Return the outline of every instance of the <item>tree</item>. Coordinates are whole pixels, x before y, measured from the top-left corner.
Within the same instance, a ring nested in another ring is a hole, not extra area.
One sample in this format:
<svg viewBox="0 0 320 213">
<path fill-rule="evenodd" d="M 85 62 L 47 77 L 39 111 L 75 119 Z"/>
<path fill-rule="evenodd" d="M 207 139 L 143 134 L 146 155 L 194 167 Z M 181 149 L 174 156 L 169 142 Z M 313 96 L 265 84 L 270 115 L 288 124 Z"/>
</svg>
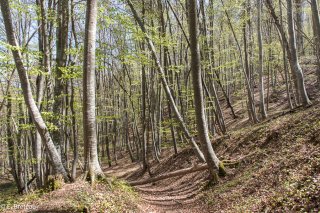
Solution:
<svg viewBox="0 0 320 213">
<path fill-rule="evenodd" d="M 93 184 L 96 177 L 104 177 L 98 158 L 97 145 L 96 124 L 95 105 L 95 95 L 96 97 L 95 88 L 96 83 L 95 76 L 95 54 L 96 46 L 95 48 L 96 36 L 97 14 L 97 0 L 92 0 L 87 3 L 85 35 L 84 51 L 83 74 L 83 124 L 85 148 L 85 169 L 87 174 L 85 175 Z"/>
<path fill-rule="evenodd" d="M 196 119 L 198 134 L 206 160 L 209 167 L 209 171 L 213 179 L 216 177 L 216 171 L 218 170 L 220 175 L 225 175 L 225 171 L 223 165 L 223 163 L 219 160 L 214 151 L 209 137 L 208 128 L 205 115 L 204 106 L 202 82 L 200 66 L 200 57 L 198 39 L 198 26 L 197 9 L 197 5 L 196 0 L 189 0 L 188 3 L 189 25 L 189 30 L 191 58 L 191 69 L 193 82 L 194 100 L 196 115 Z"/>
<path fill-rule="evenodd" d="M 295 15 L 296 31 L 296 35 L 297 49 L 299 53 L 299 54 L 304 55 L 304 46 L 303 29 L 303 18 L 304 14 L 303 9 L 303 0 L 295 0 L 296 16 Z"/>
<path fill-rule="evenodd" d="M 49 155 L 50 162 L 54 170 L 57 174 L 61 174 L 66 181 L 70 179 L 61 161 L 61 159 L 55 147 L 50 134 L 46 125 L 41 115 L 34 99 L 32 95 L 32 91 L 28 76 L 22 60 L 20 49 L 18 45 L 15 37 L 15 33 L 13 27 L 13 23 L 10 12 L 9 0 L 4 0 L 0 2 L 2 14 L 3 18 L 8 42 L 11 47 L 12 52 L 19 77 L 24 98 L 26 104 L 29 110 L 32 119 L 37 129 L 46 148 Z"/>
<path fill-rule="evenodd" d="M 320 24 L 319 11 L 318 7 L 317 0 L 311 0 L 311 5 L 313 21 L 313 25 L 314 37 L 316 53 L 317 60 L 317 64 L 318 68 L 317 67 L 318 83 L 319 88 L 320 86 Z"/>
<path fill-rule="evenodd" d="M 292 0 L 287 0 L 287 12 L 288 26 L 289 42 L 289 46 L 291 58 L 291 64 L 290 62 L 291 67 L 294 71 L 296 76 L 297 85 L 299 94 L 299 97 L 301 97 L 303 106 L 311 105 L 311 101 L 309 99 L 305 86 L 304 80 L 304 76 L 298 60 L 296 42 L 296 38 L 294 29 L 293 14 Z"/>
<path fill-rule="evenodd" d="M 263 119 L 264 119 L 268 116 L 267 115 L 265 107 L 264 87 L 263 66 L 263 45 L 261 28 L 262 4 L 262 0 L 258 0 L 257 8 L 258 10 L 258 19 L 257 23 L 258 35 L 259 55 L 259 85 L 260 103 L 260 112 Z"/>
<path fill-rule="evenodd" d="M 63 153 L 63 124 L 62 122 L 63 118 L 61 118 L 63 115 L 63 101 L 65 96 L 64 92 L 66 85 L 63 81 L 62 76 L 62 68 L 66 67 L 67 57 L 66 51 L 68 46 L 68 42 L 69 10 L 69 0 L 59 0 L 57 3 L 57 27 L 56 32 L 57 30 L 56 43 L 56 63 L 54 79 L 50 79 L 54 81 L 54 91 L 53 95 L 54 101 L 52 110 L 54 117 L 53 122 L 56 127 L 52 132 L 52 136 L 58 151 L 61 156 L 63 162 L 65 165 L 65 153 Z"/>
</svg>

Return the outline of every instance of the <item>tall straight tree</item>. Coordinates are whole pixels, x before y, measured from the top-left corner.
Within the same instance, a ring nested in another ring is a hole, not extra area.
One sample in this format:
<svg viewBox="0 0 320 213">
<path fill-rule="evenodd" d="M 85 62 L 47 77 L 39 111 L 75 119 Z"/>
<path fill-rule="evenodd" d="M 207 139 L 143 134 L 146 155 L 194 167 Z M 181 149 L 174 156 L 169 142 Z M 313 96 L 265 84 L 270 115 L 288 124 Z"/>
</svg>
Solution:
<svg viewBox="0 0 320 213">
<path fill-rule="evenodd" d="M 196 114 L 196 122 L 197 126 L 198 134 L 201 144 L 209 169 L 209 171 L 213 178 L 217 177 L 216 176 L 216 171 L 218 170 L 220 174 L 224 175 L 225 173 L 222 162 L 219 160 L 214 151 L 209 137 L 208 126 L 205 115 L 205 111 L 204 109 L 205 105 L 203 95 L 202 80 L 201 76 L 200 59 L 200 54 L 198 40 L 198 28 L 197 5 L 197 0 L 189 0 L 188 8 L 189 18 L 189 30 L 191 58 L 191 68 L 193 84 L 194 96 L 194 102 Z"/>
<path fill-rule="evenodd" d="M 320 88 L 320 22 L 318 5 L 317 0 L 311 0 L 311 5 L 313 21 L 314 41 L 315 39 L 317 59 L 317 65 L 318 85 Z"/>
<path fill-rule="evenodd" d="M 15 33 L 13 27 L 13 21 L 12 21 L 10 8 L 8 0 L 1 0 L 0 2 L 2 14 L 4 22 L 7 39 L 8 43 L 13 47 L 11 48 L 13 56 L 18 73 L 25 102 L 27 106 L 30 113 L 32 119 L 41 137 L 43 143 L 44 143 L 49 156 L 50 162 L 55 172 L 62 175 L 66 181 L 70 179 L 61 161 L 61 159 L 55 147 L 50 134 L 37 106 L 32 94 L 32 90 L 27 72 L 23 63 L 21 54 L 19 46 L 15 37 Z"/>
<path fill-rule="evenodd" d="M 69 1 L 67 0 L 59 0 L 57 3 L 57 20 L 56 55 L 56 63 L 55 76 L 54 95 L 53 114 L 55 115 L 53 123 L 58 128 L 52 132 L 52 136 L 59 153 L 64 163 L 64 155 L 62 155 L 63 139 L 62 121 L 61 117 L 63 113 L 63 103 L 64 95 L 63 93 L 65 85 L 62 78 L 62 69 L 66 66 L 67 56 L 66 52 L 68 45 L 68 33 L 69 13 L 68 15 Z"/>
<path fill-rule="evenodd" d="M 259 54 L 259 84 L 260 102 L 260 112 L 263 119 L 265 119 L 267 116 L 265 105 L 264 88 L 263 68 L 263 42 L 262 37 L 261 26 L 262 0 L 258 0 L 257 8 L 258 10 L 258 21 L 257 26 L 258 30 L 257 34 L 258 36 Z"/>
<path fill-rule="evenodd" d="M 96 176 L 100 177 L 104 176 L 98 160 L 97 142 L 96 125 L 95 102 L 95 98 L 96 94 L 95 89 L 96 82 L 95 75 L 95 54 L 96 44 L 95 46 L 96 38 L 97 14 L 97 0 L 92 0 L 87 2 L 86 20 L 85 33 L 84 52 L 83 75 L 83 122 L 85 150 L 85 163 L 86 177 L 93 183 Z"/>
<path fill-rule="evenodd" d="M 297 49 L 299 53 L 300 54 L 304 55 L 304 46 L 303 29 L 303 15 L 304 17 L 303 9 L 304 11 L 303 4 L 303 0 L 295 0 L 295 8 L 296 10 L 295 19 L 296 35 Z"/>
<path fill-rule="evenodd" d="M 287 0 L 287 13 L 288 25 L 289 43 L 289 47 L 291 56 L 291 60 L 292 60 L 290 64 L 294 70 L 296 77 L 297 84 L 299 95 L 301 99 L 304 106 L 312 104 L 311 103 L 311 101 L 310 101 L 305 87 L 304 78 L 303 72 L 300 66 L 298 59 L 297 51 L 296 38 L 294 28 L 293 15 L 293 11 L 292 0 Z"/>
</svg>

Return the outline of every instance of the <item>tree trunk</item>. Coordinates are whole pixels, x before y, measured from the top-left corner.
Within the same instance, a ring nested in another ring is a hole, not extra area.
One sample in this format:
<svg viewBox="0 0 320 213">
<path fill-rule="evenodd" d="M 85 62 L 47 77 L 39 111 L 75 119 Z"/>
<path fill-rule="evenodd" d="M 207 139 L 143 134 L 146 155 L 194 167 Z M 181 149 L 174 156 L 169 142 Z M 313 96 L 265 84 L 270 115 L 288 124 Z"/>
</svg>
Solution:
<svg viewBox="0 0 320 213">
<path fill-rule="evenodd" d="M 52 137 L 55 144 L 63 162 L 65 164 L 64 154 L 62 150 L 63 148 L 63 119 L 64 121 L 63 114 L 63 102 L 64 96 L 63 92 L 66 85 L 63 81 L 62 76 L 62 69 L 66 66 L 66 62 L 67 58 L 66 52 L 68 40 L 68 25 L 69 21 L 68 14 L 68 6 L 69 8 L 68 0 L 59 0 L 57 4 L 58 4 L 57 13 L 57 25 L 58 25 L 57 29 L 56 50 L 56 60 L 54 93 L 53 113 L 54 115 L 53 123 L 57 128 L 52 131 Z"/>
<path fill-rule="evenodd" d="M 260 112 L 263 119 L 267 118 L 267 114 L 265 106 L 264 87 L 263 67 L 263 44 L 261 28 L 262 4 L 262 0 L 258 0 L 258 21 L 257 26 L 258 30 L 258 34 L 259 54 L 259 85 L 260 103 Z"/>
<path fill-rule="evenodd" d="M 97 14 L 97 0 L 92 0 L 87 2 L 86 21 L 84 51 L 83 78 L 83 127 L 84 131 L 85 153 L 85 169 L 87 177 L 93 184 L 95 180 L 95 176 L 102 177 L 104 176 L 98 160 L 97 143 L 96 126 L 95 103 L 95 61 L 95 48 L 96 36 Z"/>
<path fill-rule="evenodd" d="M 216 171 L 218 170 L 220 174 L 225 174 L 222 162 L 221 163 L 214 151 L 209 137 L 208 128 L 205 116 L 203 94 L 202 82 L 200 66 L 200 57 L 198 41 L 198 26 L 197 9 L 197 5 L 196 0 L 189 0 L 188 4 L 189 20 L 189 28 L 191 59 L 191 68 L 193 83 L 194 96 L 194 100 L 196 115 L 196 119 L 198 134 L 203 151 L 205 155 L 205 158 L 209 168 L 208 168 L 212 178 L 216 178 Z"/>
<path fill-rule="evenodd" d="M 303 14 L 304 16 L 303 9 L 303 1 L 305 0 L 295 0 L 296 16 L 296 25 L 297 45 L 297 49 L 299 54 L 304 55 L 304 46 L 303 29 Z"/>
<path fill-rule="evenodd" d="M 305 106 L 311 104 L 311 101 L 309 99 L 305 86 L 304 80 L 304 76 L 298 60 L 296 44 L 296 38 L 294 28 L 293 17 L 293 13 L 292 0 L 287 0 L 287 13 L 288 25 L 289 43 L 289 47 L 291 55 L 292 60 L 291 65 L 296 75 L 296 79 L 299 92 L 299 96 L 302 100 L 302 104 Z"/>
<path fill-rule="evenodd" d="M 311 5 L 313 21 L 313 26 L 315 45 L 317 57 L 317 69 L 318 83 L 319 88 L 320 86 L 320 24 L 319 11 L 318 7 L 317 0 L 311 0 Z"/>
</svg>

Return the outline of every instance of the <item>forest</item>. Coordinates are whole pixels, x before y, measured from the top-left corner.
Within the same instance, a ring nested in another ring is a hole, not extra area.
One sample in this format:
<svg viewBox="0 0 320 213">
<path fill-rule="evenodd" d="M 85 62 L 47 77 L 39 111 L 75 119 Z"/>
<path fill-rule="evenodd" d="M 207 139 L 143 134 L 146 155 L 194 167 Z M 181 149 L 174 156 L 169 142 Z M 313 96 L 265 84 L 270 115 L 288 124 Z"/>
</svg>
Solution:
<svg viewBox="0 0 320 213">
<path fill-rule="evenodd" d="M 320 212 L 320 29 L 319 2 L 315 0 L 0 0 L 0 212 L 178 212 Z"/>
</svg>

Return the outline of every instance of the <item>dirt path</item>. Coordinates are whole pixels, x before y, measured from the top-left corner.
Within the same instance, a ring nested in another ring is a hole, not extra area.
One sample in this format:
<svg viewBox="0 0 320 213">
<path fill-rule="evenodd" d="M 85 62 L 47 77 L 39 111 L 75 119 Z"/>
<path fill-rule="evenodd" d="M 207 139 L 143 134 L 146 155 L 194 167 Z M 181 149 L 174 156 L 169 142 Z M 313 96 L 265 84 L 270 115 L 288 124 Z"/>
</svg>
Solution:
<svg viewBox="0 0 320 213">
<path fill-rule="evenodd" d="M 151 213 L 152 212 L 160 213 L 179 212 L 183 213 L 206 212 L 210 212 L 199 198 L 201 195 L 201 188 L 206 184 L 206 174 L 202 172 L 198 172 L 181 177 L 171 178 L 154 183 L 136 186 L 135 189 L 139 194 L 141 198 L 141 202 L 138 205 L 141 212 Z M 138 174 L 141 170 L 139 163 L 129 163 L 124 159 L 117 165 L 110 168 L 106 168 L 105 173 L 109 175 L 129 181 L 141 179 L 146 179 L 150 176 L 147 174 L 142 175 Z M 156 173 L 162 172 L 160 167 L 169 162 L 162 162 L 155 167 L 153 172 Z"/>
</svg>

